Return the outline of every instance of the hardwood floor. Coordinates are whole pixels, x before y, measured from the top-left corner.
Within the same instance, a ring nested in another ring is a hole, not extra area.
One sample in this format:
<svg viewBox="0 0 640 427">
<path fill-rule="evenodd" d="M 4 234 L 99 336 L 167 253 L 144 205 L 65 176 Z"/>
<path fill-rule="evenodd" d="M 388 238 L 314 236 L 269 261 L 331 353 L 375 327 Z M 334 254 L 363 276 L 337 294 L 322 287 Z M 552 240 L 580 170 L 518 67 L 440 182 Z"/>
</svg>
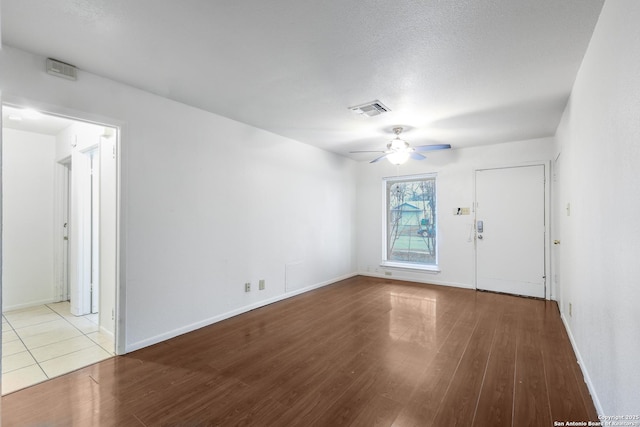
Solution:
<svg viewBox="0 0 640 427">
<path fill-rule="evenodd" d="M 210 426 L 214 425 L 317 426 L 552 426 L 554 421 L 597 421 L 597 415 L 554 302 L 460 289 L 362 277 L 355 277 L 227 320 L 125 356 L 116 357 L 2 398 L 2 426 Z"/>
</svg>

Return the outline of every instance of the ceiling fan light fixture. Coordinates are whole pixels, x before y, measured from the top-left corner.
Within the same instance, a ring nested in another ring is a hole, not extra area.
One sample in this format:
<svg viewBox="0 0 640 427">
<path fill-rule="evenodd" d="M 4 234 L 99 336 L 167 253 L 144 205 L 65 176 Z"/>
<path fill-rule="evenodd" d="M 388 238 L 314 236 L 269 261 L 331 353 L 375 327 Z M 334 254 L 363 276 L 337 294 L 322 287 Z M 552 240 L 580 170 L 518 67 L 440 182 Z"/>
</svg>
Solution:
<svg viewBox="0 0 640 427">
<path fill-rule="evenodd" d="M 403 140 L 398 137 L 397 137 L 391 141 L 390 142 L 388 146 L 389 151 L 390 150 L 397 151 L 406 150 L 410 147 L 407 141 Z"/>
<path fill-rule="evenodd" d="M 395 165 L 399 165 L 403 164 L 409 159 L 410 155 L 409 151 L 401 150 L 403 151 L 395 151 L 391 153 L 389 153 L 386 157 L 389 162 Z"/>
<path fill-rule="evenodd" d="M 392 129 L 396 136 L 396 137 L 387 143 L 385 151 L 352 151 L 349 153 L 384 153 L 383 155 L 376 158 L 369 163 L 376 163 L 385 158 L 392 164 L 397 165 L 402 165 L 410 158 L 417 160 L 423 160 L 426 158 L 421 152 L 446 149 L 451 149 L 451 144 L 435 144 L 413 147 L 406 141 L 400 138 L 400 135 L 403 130 L 403 127 L 396 127 Z"/>
</svg>

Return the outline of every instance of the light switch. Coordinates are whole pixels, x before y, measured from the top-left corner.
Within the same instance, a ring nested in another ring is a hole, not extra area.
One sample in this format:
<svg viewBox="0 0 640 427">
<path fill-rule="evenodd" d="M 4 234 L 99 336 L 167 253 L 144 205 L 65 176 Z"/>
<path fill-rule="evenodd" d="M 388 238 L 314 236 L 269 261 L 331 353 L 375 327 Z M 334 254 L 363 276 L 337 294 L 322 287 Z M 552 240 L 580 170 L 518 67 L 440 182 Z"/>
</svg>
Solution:
<svg viewBox="0 0 640 427">
<path fill-rule="evenodd" d="M 470 215 L 470 208 L 468 207 L 458 207 L 453 209 L 453 214 L 457 216 L 462 215 Z"/>
</svg>

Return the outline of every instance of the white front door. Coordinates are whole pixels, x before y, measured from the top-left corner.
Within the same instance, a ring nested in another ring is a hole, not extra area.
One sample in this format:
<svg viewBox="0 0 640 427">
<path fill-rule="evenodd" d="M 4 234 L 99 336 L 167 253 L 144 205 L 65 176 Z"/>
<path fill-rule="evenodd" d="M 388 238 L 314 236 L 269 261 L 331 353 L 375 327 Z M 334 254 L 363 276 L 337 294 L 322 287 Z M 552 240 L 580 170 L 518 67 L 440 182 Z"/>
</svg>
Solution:
<svg viewBox="0 0 640 427">
<path fill-rule="evenodd" d="M 545 297 L 545 165 L 533 165 L 529 166 L 476 170 L 476 285 L 477 289 L 543 298 Z"/>
</svg>

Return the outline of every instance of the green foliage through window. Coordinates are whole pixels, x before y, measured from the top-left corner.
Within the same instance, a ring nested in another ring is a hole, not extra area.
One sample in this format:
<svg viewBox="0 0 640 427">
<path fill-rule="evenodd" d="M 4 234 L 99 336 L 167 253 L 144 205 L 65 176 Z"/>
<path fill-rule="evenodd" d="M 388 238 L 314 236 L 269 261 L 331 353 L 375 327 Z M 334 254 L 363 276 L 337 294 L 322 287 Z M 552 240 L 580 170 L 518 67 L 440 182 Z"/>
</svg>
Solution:
<svg viewBox="0 0 640 427">
<path fill-rule="evenodd" d="M 387 216 L 386 220 L 387 240 L 387 248 L 386 261 L 436 266 L 437 262 L 437 233 L 436 210 L 436 179 L 434 174 L 410 179 L 400 179 L 386 180 Z"/>
</svg>

